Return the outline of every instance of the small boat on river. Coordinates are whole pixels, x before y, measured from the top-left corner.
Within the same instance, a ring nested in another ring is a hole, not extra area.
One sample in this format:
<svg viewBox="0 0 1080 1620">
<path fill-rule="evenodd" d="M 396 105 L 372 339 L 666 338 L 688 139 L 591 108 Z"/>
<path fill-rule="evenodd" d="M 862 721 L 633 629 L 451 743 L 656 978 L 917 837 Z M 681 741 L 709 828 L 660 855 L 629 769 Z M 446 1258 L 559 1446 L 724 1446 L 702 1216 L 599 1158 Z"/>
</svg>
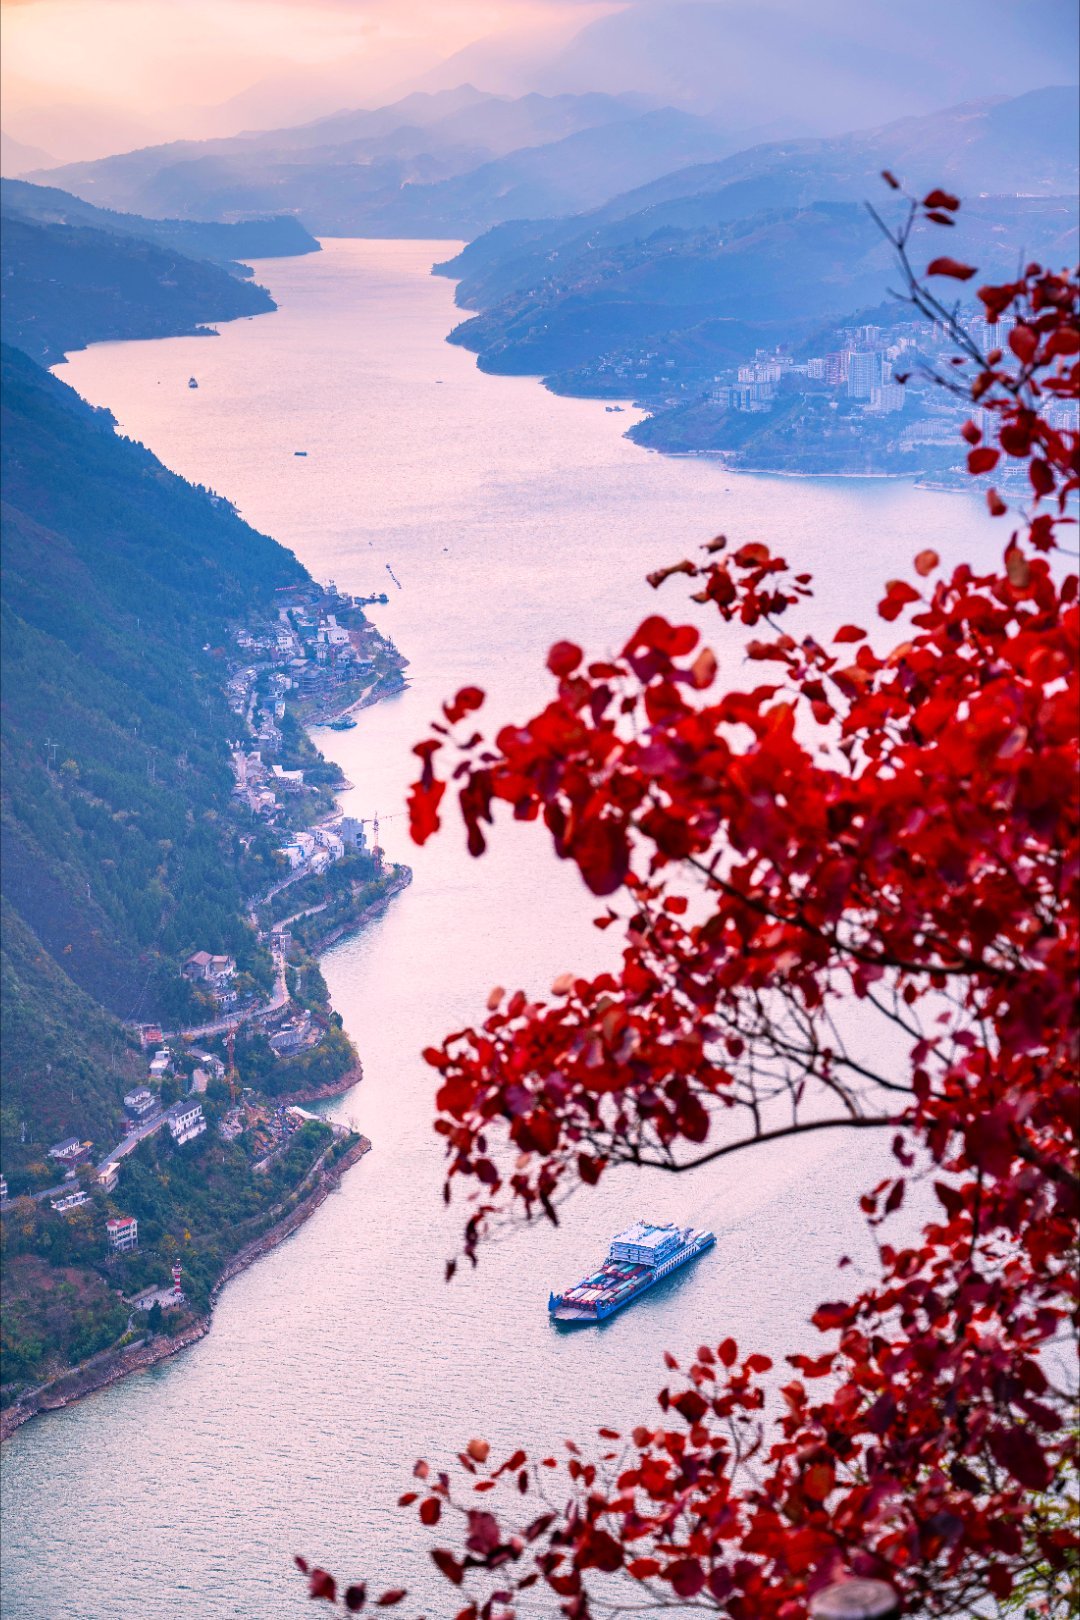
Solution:
<svg viewBox="0 0 1080 1620">
<path fill-rule="evenodd" d="M 336 731 L 344 731 L 355 728 L 357 723 L 355 719 L 346 715 L 338 718 L 328 723 L 328 729 Z"/>
<path fill-rule="evenodd" d="M 197 389 L 199 385 L 195 376 L 189 377 L 188 385 L 189 389 Z"/>
</svg>

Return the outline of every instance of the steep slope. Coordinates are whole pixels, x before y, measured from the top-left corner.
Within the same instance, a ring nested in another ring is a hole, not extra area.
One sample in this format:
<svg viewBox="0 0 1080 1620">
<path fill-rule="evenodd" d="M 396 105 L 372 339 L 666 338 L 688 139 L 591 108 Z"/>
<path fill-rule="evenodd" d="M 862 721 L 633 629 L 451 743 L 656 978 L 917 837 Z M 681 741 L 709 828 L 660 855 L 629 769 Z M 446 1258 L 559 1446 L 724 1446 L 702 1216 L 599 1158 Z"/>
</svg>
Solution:
<svg viewBox="0 0 1080 1620">
<path fill-rule="evenodd" d="M 276 305 L 263 287 L 239 280 L 222 267 L 133 236 L 88 227 L 41 223 L 5 209 L 0 234 L 0 337 L 48 364 L 89 342 L 128 337 L 144 338 L 194 332 L 208 321 L 226 320 L 271 311 Z"/>
<path fill-rule="evenodd" d="M 176 957 L 200 945 L 255 961 L 256 945 L 242 917 L 242 862 L 231 821 L 228 743 L 236 724 L 225 702 L 212 648 L 222 643 L 228 621 L 272 600 L 275 587 L 306 576 L 292 555 L 243 524 L 226 504 L 169 473 L 144 448 L 117 437 L 109 414 L 93 410 L 16 350 L 3 349 L 3 595 L 2 794 L 5 898 L 55 967 L 97 1003 L 120 1017 L 152 1017 L 177 1004 Z"/>
<path fill-rule="evenodd" d="M 1080 120 L 1080 94 L 1075 87 L 1051 87 L 1008 100 L 975 103 L 826 140 L 766 143 L 711 163 L 689 167 L 620 195 L 583 217 L 509 222 L 479 238 L 438 270 L 459 279 L 458 302 L 465 308 L 484 309 L 509 293 L 533 287 L 545 278 L 571 276 L 578 256 L 613 251 L 668 230 L 711 229 L 770 210 L 801 208 L 824 201 L 861 203 L 881 195 L 880 171 L 888 167 L 918 188 L 943 183 L 970 197 L 981 193 L 1056 196 L 1075 195 L 1080 177 L 1074 133 Z"/>
<path fill-rule="evenodd" d="M 0 211 L 40 223 L 92 227 L 116 235 L 137 237 L 197 259 L 206 259 L 248 279 L 252 269 L 241 262 L 244 258 L 293 256 L 320 251 L 318 242 L 293 216 L 281 215 L 232 223 L 168 219 L 156 219 L 99 208 L 57 188 L 16 180 L 0 181 Z"/>
<path fill-rule="evenodd" d="M 475 351 L 484 371 L 549 375 L 587 369 L 615 349 L 648 347 L 670 352 L 676 336 L 709 321 L 744 322 L 745 355 L 764 341 L 797 341 L 817 323 L 878 303 L 891 275 L 891 251 L 863 208 L 853 203 L 821 202 L 804 207 L 767 212 L 709 227 L 664 228 L 617 246 L 589 248 L 551 266 L 545 280 L 508 294 L 451 333 L 451 340 Z M 1021 254 L 1067 263 L 1076 246 L 1076 214 L 1072 199 L 988 198 L 966 207 L 951 247 L 980 266 L 988 279 L 1007 279 Z M 916 261 L 927 253 L 925 230 L 912 239 Z"/>
</svg>

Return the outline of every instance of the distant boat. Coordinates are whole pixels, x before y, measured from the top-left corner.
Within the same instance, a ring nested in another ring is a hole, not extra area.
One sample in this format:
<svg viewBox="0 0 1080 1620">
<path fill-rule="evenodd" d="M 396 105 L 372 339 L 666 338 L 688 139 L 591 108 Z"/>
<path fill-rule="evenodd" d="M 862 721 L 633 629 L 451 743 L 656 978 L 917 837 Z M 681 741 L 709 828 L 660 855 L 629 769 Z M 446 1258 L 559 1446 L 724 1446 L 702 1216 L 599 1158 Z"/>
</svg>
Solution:
<svg viewBox="0 0 1080 1620">
<path fill-rule="evenodd" d="M 308 453 L 305 451 L 298 450 L 293 452 L 294 457 L 301 457 L 306 458 Z"/>
<path fill-rule="evenodd" d="M 573 1325 L 596 1324 L 629 1304 L 665 1277 L 698 1257 L 715 1244 L 715 1235 L 710 1231 L 639 1221 L 612 1239 L 608 1256 L 599 1269 L 561 1294 L 550 1293 L 548 1305 L 549 1314 L 556 1322 Z"/>
<path fill-rule="evenodd" d="M 199 385 L 196 378 L 193 376 L 189 378 L 188 385 L 189 389 L 197 389 Z"/>
<path fill-rule="evenodd" d="M 355 728 L 357 723 L 355 719 L 349 716 L 342 716 L 328 723 L 328 728 L 335 731 L 344 731 Z"/>
</svg>

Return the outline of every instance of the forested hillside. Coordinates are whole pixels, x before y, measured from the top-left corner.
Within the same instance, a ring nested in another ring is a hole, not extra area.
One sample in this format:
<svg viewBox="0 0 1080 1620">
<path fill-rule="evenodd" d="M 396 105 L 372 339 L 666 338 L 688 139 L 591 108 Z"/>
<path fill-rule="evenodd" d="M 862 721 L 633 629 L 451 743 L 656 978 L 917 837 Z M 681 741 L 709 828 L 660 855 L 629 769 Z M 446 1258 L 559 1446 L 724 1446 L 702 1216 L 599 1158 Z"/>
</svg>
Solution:
<svg viewBox="0 0 1080 1620">
<path fill-rule="evenodd" d="M 0 209 L 40 223 L 90 227 L 117 235 L 143 238 L 196 259 L 206 259 L 245 279 L 253 275 L 250 267 L 239 261 L 249 257 L 285 257 L 320 251 L 318 241 L 290 214 L 228 223 L 181 219 L 159 219 L 97 207 L 58 188 L 5 178 L 0 184 Z"/>
<path fill-rule="evenodd" d="M 219 653 L 229 619 L 270 602 L 276 586 L 305 577 L 293 555 L 241 522 L 227 503 L 174 477 L 142 447 L 117 437 L 112 421 L 14 350 L 3 350 L 3 612 L 2 801 L 5 899 L 21 925 L 5 932 L 6 1014 L 16 1062 L 8 1067 L 6 1100 L 35 1131 L 58 1133 L 116 1105 L 123 1088 L 100 1080 L 104 1052 L 120 1071 L 125 1043 L 105 1014 L 89 1016 L 83 995 L 117 1018 L 152 1018 L 184 1006 L 185 989 L 175 973 L 181 954 L 197 949 L 226 951 L 265 974 L 261 953 L 242 916 L 244 852 L 231 820 L 228 743 L 236 724 L 220 690 Z M 45 1010 L 53 1023 L 58 1062 L 29 1061 Z"/>
<path fill-rule="evenodd" d="M 122 338 L 147 338 L 194 332 L 205 323 L 267 312 L 276 307 L 268 292 L 256 284 L 240 280 L 223 267 L 137 237 L 89 227 L 41 223 L 5 209 L 0 236 L 0 334 L 5 341 L 50 364 L 90 342 Z"/>
</svg>

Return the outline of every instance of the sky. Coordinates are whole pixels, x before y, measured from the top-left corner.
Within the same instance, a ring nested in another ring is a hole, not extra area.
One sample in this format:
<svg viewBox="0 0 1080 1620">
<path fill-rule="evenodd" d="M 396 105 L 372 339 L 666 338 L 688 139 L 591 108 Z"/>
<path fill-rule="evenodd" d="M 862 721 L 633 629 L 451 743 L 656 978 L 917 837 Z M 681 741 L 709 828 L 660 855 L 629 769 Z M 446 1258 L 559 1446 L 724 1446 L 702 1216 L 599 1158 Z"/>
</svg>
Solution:
<svg viewBox="0 0 1080 1620">
<path fill-rule="evenodd" d="M 4 0 L 0 7 L 3 125 L 9 135 L 62 157 L 98 155 L 54 150 L 61 145 L 100 145 L 102 152 L 135 143 L 140 133 L 151 139 L 225 134 L 385 99 L 462 47 L 492 34 L 535 35 L 538 43 L 554 43 L 617 5 L 617 0 Z"/>
<path fill-rule="evenodd" d="M 785 133 L 833 133 L 988 95 L 1013 95 L 1041 85 L 1075 81 L 1076 0 L 856 0 L 398 0 L 0 0 L 3 133 L 37 152 L 11 154 L 8 173 L 187 137 L 195 139 L 298 124 L 343 109 L 384 105 L 417 88 L 450 88 L 465 82 L 507 94 L 643 90 L 659 101 L 729 118 L 734 130 L 766 138 L 778 118 Z"/>
</svg>

